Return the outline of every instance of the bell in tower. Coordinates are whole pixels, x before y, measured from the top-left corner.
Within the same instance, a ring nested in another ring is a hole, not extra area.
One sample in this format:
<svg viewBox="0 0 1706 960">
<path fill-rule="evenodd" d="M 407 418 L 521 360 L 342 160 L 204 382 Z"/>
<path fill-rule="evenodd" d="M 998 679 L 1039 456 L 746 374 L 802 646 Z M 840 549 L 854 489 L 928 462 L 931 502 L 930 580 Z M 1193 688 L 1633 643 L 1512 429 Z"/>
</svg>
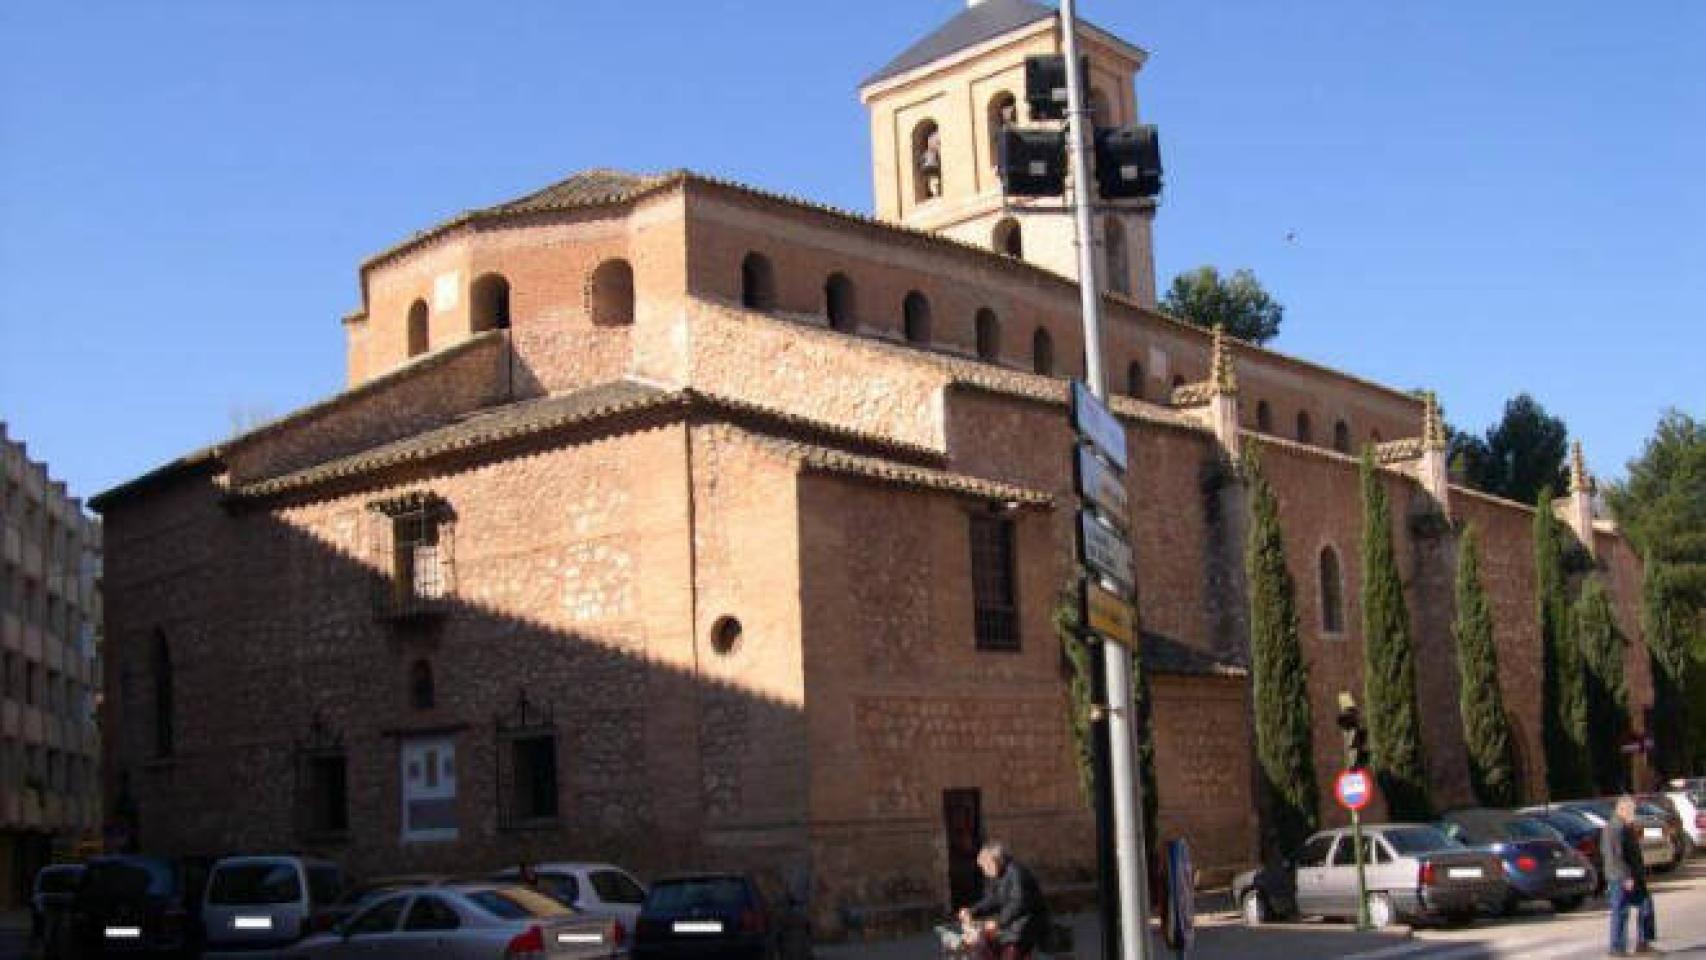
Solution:
<svg viewBox="0 0 1706 960">
<path fill-rule="evenodd" d="M 964 9 L 866 79 L 858 91 L 870 114 L 875 208 L 879 218 L 944 235 L 1011 256 L 1077 279 L 1073 220 L 1062 198 L 1005 197 L 997 166 L 1002 129 L 1041 121 L 1027 115 L 1025 58 L 1062 53 L 1058 13 L 1053 7 L 1026 0 L 971 0 Z M 1096 217 L 1105 288 L 1153 307 L 1156 298 L 1151 244 L 1154 199 L 1140 197 L 1103 202 Z M 1080 21 L 1079 47 L 1089 62 L 1089 101 L 1097 127 L 1137 124 L 1135 77 L 1147 57 L 1144 51 L 1099 28 Z"/>
</svg>

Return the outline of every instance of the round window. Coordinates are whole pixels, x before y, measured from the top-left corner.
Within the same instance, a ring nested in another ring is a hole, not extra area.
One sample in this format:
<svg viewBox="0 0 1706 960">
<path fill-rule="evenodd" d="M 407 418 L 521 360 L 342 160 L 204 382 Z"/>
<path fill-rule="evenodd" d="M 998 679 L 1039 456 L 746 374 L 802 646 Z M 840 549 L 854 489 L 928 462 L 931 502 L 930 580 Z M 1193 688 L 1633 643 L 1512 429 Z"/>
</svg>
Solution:
<svg viewBox="0 0 1706 960">
<path fill-rule="evenodd" d="M 711 644 L 714 651 L 720 655 L 726 655 L 730 653 L 739 645 L 742 635 L 742 627 L 740 621 L 733 617 L 726 616 L 717 620 L 712 629 L 711 636 Z"/>
</svg>

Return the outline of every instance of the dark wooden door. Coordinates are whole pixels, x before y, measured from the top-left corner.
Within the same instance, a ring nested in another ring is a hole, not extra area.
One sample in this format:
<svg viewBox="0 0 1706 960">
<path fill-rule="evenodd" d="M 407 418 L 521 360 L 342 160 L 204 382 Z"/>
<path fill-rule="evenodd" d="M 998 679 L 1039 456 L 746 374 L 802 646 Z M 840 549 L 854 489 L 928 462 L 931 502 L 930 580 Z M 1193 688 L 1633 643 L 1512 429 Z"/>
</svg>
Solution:
<svg viewBox="0 0 1706 960">
<path fill-rule="evenodd" d="M 984 837 L 981 815 L 981 792 L 977 789 L 951 789 L 943 792 L 943 805 L 948 855 L 950 907 L 956 910 L 977 901 L 982 896 L 983 878 L 976 862 Z"/>
</svg>

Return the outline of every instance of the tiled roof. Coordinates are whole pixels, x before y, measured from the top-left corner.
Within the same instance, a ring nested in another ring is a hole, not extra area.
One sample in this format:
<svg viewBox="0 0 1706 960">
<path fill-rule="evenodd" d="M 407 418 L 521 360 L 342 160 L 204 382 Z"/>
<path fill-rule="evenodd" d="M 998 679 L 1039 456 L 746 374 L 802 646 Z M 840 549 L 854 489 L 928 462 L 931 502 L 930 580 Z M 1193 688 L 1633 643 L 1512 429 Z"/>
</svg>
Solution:
<svg viewBox="0 0 1706 960">
<path fill-rule="evenodd" d="M 610 169 L 596 169 L 582 172 L 517 199 L 474 211 L 478 215 L 513 214 L 550 211 L 613 203 L 631 199 L 658 187 L 670 184 L 679 179 L 680 173 L 645 175 Z"/>
<path fill-rule="evenodd" d="M 986 0 L 965 9 L 937 29 L 908 48 L 862 82 L 862 88 L 904 73 L 1045 19 L 1052 19 L 1056 13 L 1055 9 L 1027 0 Z"/>
<path fill-rule="evenodd" d="M 810 471 L 850 476 L 990 500 L 1040 507 L 1052 505 L 1053 497 L 1048 493 L 1003 482 L 870 456 L 772 436 L 757 436 L 758 442 Z"/>
</svg>

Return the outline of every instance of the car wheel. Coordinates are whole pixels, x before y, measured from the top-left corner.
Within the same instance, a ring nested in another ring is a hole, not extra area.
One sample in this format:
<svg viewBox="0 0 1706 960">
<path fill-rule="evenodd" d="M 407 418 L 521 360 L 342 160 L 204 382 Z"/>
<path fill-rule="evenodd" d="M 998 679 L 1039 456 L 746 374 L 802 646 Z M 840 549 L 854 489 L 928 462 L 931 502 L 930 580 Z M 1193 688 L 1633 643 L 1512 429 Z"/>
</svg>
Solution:
<svg viewBox="0 0 1706 960">
<path fill-rule="evenodd" d="M 1266 900 L 1258 890 L 1250 889 L 1245 892 L 1241 899 L 1241 910 L 1244 922 L 1247 926 L 1258 926 L 1271 922 L 1274 918 L 1271 910 Z"/>
<path fill-rule="evenodd" d="M 1559 913 L 1568 913 L 1580 907 L 1584 901 L 1584 898 L 1580 896 L 1563 898 L 1552 901 L 1552 905 L 1555 911 Z"/>
<path fill-rule="evenodd" d="M 1367 912 L 1370 925 L 1373 929 L 1380 930 L 1390 926 L 1396 921 L 1396 914 L 1389 895 L 1381 892 L 1367 894 Z"/>
<path fill-rule="evenodd" d="M 1507 893 L 1505 897 L 1500 903 L 1495 911 L 1498 916 L 1507 917 L 1514 915 L 1519 911 L 1521 904 L 1521 899 L 1513 893 Z"/>
</svg>

